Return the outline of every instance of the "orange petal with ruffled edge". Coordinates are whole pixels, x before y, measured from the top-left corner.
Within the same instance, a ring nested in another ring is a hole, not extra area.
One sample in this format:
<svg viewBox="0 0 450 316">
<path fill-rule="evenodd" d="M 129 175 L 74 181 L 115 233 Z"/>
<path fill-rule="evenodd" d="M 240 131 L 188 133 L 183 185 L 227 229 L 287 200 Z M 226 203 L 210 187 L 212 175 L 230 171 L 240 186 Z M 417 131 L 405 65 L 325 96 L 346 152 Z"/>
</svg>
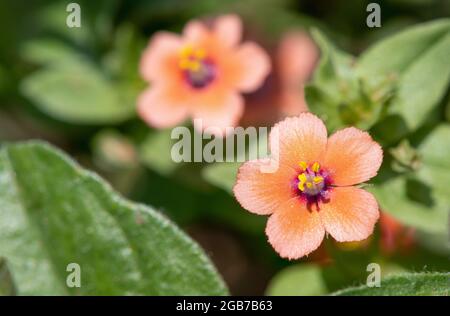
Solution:
<svg viewBox="0 0 450 316">
<path fill-rule="evenodd" d="M 351 127 L 336 132 L 329 138 L 325 155 L 324 164 L 331 176 L 333 184 L 339 186 L 346 186 L 353 185 L 367 181 L 376 175 L 381 165 L 383 157 L 383 153 L 379 144 L 374 141 L 369 134 L 353 127 Z"/>
<path fill-rule="evenodd" d="M 320 246 L 325 234 L 325 230 L 321 222 L 319 215 L 316 211 L 310 211 L 306 208 L 306 204 L 297 198 L 292 198 L 280 206 L 275 213 L 271 215 L 267 223 L 266 232 L 269 242 L 280 255 L 282 257 L 290 259 L 297 259 L 309 254 Z"/>
<path fill-rule="evenodd" d="M 270 148 L 273 159 L 279 160 L 283 164 L 298 169 L 299 162 L 303 161 L 307 163 L 320 162 L 325 151 L 327 140 L 327 131 L 323 122 L 316 116 L 310 113 L 302 113 L 296 117 L 290 117 L 276 124 L 272 129 L 270 133 Z"/>
<path fill-rule="evenodd" d="M 328 203 L 320 203 L 320 207 L 319 214 L 326 231 L 335 239 L 340 242 L 358 241 L 366 239 L 373 232 L 374 226 L 379 217 L 379 210 L 377 202 L 372 194 L 362 189 L 354 187 L 338 187 L 331 190 Z"/>
<path fill-rule="evenodd" d="M 242 23 L 240 18 L 237 15 L 232 14 L 228 15 L 224 15 L 217 18 L 214 24 L 214 28 L 213 30 L 218 37 L 219 37 L 221 42 L 229 47 L 235 46 L 240 42 L 242 35 Z"/>
<path fill-rule="evenodd" d="M 189 43 L 196 43 L 204 41 L 205 39 L 206 38 L 211 36 L 211 31 L 207 28 L 205 24 L 198 20 L 193 20 L 189 22 L 188 22 L 184 28 L 183 31 L 183 36 L 187 41 Z"/>
<path fill-rule="evenodd" d="M 168 32 L 160 32 L 154 35 L 148 46 L 144 51 L 140 63 L 139 70 L 144 79 L 148 81 L 168 81 L 179 80 L 179 71 L 177 62 L 179 49 L 182 47 L 182 39 L 178 36 Z"/>
<path fill-rule="evenodd" d="M 194 120 L 194 125 L 197 130 L 204 130 L 208 127 L 212 133 L 219 136 L 225 135 L 226 129 L 228 127 L 234 127 L 242 116 L 244 108 L 244 102 L 242 96 L 237 93 L 231 92 L 223 94 L 218 92 L 219 93 L 210 93 L 205 95 L 201 95 L 192 101 L 192 115 L 195 120 L 201 119 L 201 126 Z"/>
<path fill-rule="evenodd" d="M 234 195 L 243 208 L 253 213 L 261 215 L 267 215 L 272 213 L 284 203 L 293 197 L 290 183 L 295 177 L 295 172 L 289 168 L 278 168 L 276 172 L 272 173 L 266 173 L 262 172 L 265 168 L 270 167 L 271 162 L 277 163 L 268 158 L 245 162 L 239 169 L 237 177 L 237 181 L 233 189 Z"/>
<path fill-rule="evenodd" d="M 184 105 L 180 96 L 174 94 L 174 90 L 167 87 L 154 86 L 146 90 L 139 96 L 137 101 L 139 114 L 141 118 L 154 127 L 160 128 L 171 127 L 185 120 L 188 115 L 188 109 L 185 104 Z"/>
</svg>

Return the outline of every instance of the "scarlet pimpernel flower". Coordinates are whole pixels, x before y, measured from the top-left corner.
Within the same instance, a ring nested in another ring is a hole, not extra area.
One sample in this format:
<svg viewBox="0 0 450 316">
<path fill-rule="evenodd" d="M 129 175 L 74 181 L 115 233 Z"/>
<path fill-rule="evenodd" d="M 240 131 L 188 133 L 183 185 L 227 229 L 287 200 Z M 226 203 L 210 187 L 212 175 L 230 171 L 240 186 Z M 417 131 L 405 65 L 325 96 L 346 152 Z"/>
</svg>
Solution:
<svg viewBox="0 0 450 316">
<path fill-rule="evenodd" d="M 244 102 L 241 94 L 253 91 L 261 85 L 270 71 L 270 61 L 263 49 L 253 42 L 245 42 L 240 44 L 242 33 L 242 23 L 237 15 L 226 15 L 217 18 L 212 28 L 208 27 L 200 21 L 191 21 L 185 26 L 182 36 L 166 32 L 160 32 L 153 36 L 141 59 L 140 70 L 143 77 L 152 85 L 138 97 L 138 111 L 141 117 L 152 126 L 161 128 L 173 126 L 183 121 L 189 116 L 195 119 L 202 119 L 202 128 L 215 127 L 219 130 L 216 134 L 221 134 L 227 127 L 236 125 L 243 114 Z"/>
<path fill-rule="evenodd" d="M 235 196 L 244 209 L 259 215 L 270 215 L 266 229 L 269 242 L 282 257 L 296 259 L 307 255 L 319 247 L 326 233 L 330 235 L 340 242 L 365 240 L 373 231 L 374 226 L 379 217 L 378 204 L 372 194 L 356 185 L 367 181 L 376 175 L 381 164 L 383 155 L 381 147 L 372 139 L 368 133 L 352 127 L 338 131 L 328 138 L 326 128 L 322 121 L 313 114 L 304 112 L 297 117 L 286 118 L 272 128 L 270 138 L 272 157 L 245 162 L 240 168 L 234 190 Z M 271 160 L 279 167 L 272 172 L 262 172 Z"/>
</svg>

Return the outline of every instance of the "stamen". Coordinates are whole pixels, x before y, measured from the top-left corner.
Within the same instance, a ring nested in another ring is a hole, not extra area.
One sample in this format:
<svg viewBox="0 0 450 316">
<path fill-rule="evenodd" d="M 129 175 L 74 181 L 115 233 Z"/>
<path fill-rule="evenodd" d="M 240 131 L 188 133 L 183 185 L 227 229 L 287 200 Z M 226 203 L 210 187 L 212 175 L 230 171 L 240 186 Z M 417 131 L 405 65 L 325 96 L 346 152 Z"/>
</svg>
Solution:
<svg viewBox="0 0 450 316">
<path fill-rule="evenodd" d="M 320 167 L 319 163 L 315 162 L 312 167 L 312 169 L 315 173 L 319 172 Z"/>
<path fill-rule="evenodd" d="M 315 178 L 314 176 L 313 182 L 317 184 L 323 182 L 323 180 L 324 180 L 322 176 L 316 176 Z"/>
<path fill-rule="evenodd" d="M 307 163 L 303 161 L 302 161 L 300 162 L 299 163 L 300 168 L 301 167 L 303 171 L 306 171 L 307 167 Z"/>
<path fill-rule="evenodd" d="M 205 50 L 200 48 L 194 48 L 190 45 L 185 45 L 179 52 L 180 57 L 178 63 L 179 68 L 183 73 L 187 81 L 192 87 L 197 88 L 202 88 L 206 86 L 214 80 L 216 76 L 216 71 L 214 62 L 210 59 L 209 59 Z"/>
<path fill-rule="evenodd" d="M 188 58 L 192 55 L 193 49 L 194 48 L 190 45 L 187 45 L 183 47 L 180 52 L 180 57 L 184 58 Z"/>
</svg>

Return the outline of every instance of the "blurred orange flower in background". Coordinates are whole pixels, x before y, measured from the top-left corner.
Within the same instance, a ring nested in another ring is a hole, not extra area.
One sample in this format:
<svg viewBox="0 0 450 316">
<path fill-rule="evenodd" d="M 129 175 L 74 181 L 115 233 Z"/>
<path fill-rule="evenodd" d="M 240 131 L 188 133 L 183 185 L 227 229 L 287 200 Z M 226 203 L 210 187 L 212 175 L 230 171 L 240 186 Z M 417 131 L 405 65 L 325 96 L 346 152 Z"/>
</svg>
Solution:
<svg viewBox="0 0 450 316">
<path fill-rule="evenodd" d="M 242 121 L 243 125 L 250 125 L 262 123 L 267 123 L 272 124 L 287 116 L 294 116 L 309 110 L 304 97 L 304 86 L 312 74 L 317 63 L 319 55 L 319 51 L 316 45 L 306 32 L 299 30 L 292 30 L 287 32 L 282 36 L 275 49 L 269 50 L 271 57 L 273 68 L 271 73 L 263 85 L 256 91 L 246 96 L 246 111 Z"/>
<path fill-rule="evenodd" d="M 402 224 L 389 214 L 385 212 L 381 212 L 380 221 L 380 232 L 381 230 L 380 247 L 384 254 L 389 255 L 394 253 L 399 250 L 403 252 L 407 252 L 411 250 L 414 245 L 415 241 L 414 234 L 415 236 L 415 230 L 406 226 Z"/>
<path fill-rule="evenodd" d="M 213 27 L 209 28 L 201 22 L 195 20 L 190 22 L 185 26 L 182 36 L 166 32 L 160 32 L 154 35 L 141 58 L 140 71 L 144 79 L 152 85 L 138 97 L 138 111 L 141 117 L 150 125 L 159 128 L 174 126 L 189 117 L 201 119 L 203 128 L 216 127 L 220 131 L 215 134 L 222 134 L 227 126 L 236 126 L 243 113 L 244 107 L 244 100 L 240 93 L 247 93 L 256 90 L 263 82 L 270 71 L 270 59 L 263 49 L 253 42 L 245 42 L 240 44 L 242 33 L 242 24 L 240 18 L 235 15 L 227 15 L 216 18 Z"/>
<path fill-rule="evenodd" d="M 338 131 L 328 138 L 326 128 L 322 121 L 311 113 L 302 113 L 297 117 L 288 118 L 273 127 L 270 136 L 270 145 L 272 157 L 245 162 L 239 169 L 237 180 L 233 190 L 236 198 L 243 207 L 253 213 L 261 215 L 271 215 L 267 223 L 266 232 L 270 243 L 283 258 L 296 259 L 307 255 L 319 247 L 327 232 L 339 242 L 357 241 L 365 239 L 372 234 L 375 224 L 379 217 L 378 204 L 372 194 L 354 185 L 367 181 L 376 175 L 382 163 L 383 154 L 380 145 L 373 140 L 368 133 L 352 127 Z M 271 161 L 276 160 L 277 170 L 272 173 L 263 173 L 261 168 Z"/>
</svg>

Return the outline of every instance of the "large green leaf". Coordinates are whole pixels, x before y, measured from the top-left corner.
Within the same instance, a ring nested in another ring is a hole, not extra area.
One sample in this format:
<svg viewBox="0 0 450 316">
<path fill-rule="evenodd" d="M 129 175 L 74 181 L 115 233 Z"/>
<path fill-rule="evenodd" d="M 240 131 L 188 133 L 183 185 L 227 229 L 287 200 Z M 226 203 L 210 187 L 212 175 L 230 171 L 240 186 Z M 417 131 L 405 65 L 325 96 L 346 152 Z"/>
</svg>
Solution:
<svg viewBox="0 0 450 316">
<path fill-rule="evenodd" d="M 381 287 L 373 287 L 363 286 L 350 288 L 339 291 L 333 294 L 339 296 L 448 296 L 450 287 L 449 283 L 450 273 L 434 273 L 414 273 L 397 275 L 389 277 L 381 281 Z"/>
<path fill-rule="evenodd" d="M 94 294 L 107 295 L 135 294 L 140 295 L 221 295 L 228 293 L 220 277 L 206 256 L 198 246 L 166 218 L 149 207 L 129 202 L 120 197 L 99 177 L 82 169 L 60 152 L 42 143 L 30 142 L 23 144 L 6 146 L 0 152 L 0 256 L 6 259 L 19 294 L 35 294 L 56 295 L 73 294 L 90 295 Z M 66 284 L 66 268 L 69 263 L 78 263 L 81 268 L 81 288 L 68 288 Z"/>
<path fill-rule="evenodd" d="M 413 27 L 388 38 L 368 49 L 359 59 L 355 68 L 357 75 L 364 79 L 392 75 L 398 78 L 397 94 L 392 104 L 389 108 L 389 113 L 402 115 L 409 129 L 415 129 L 427 119 L 429 113 L 438 105 L 448 89 L 450 78 L 450 67 L 448 61 L 450 54 L 450 19 L 442 19 Z"/>
<path fill-rule="evenodd" d="M 363 76 L 377 76 L 381 74 L 400 73 L 407 69 L 410 65 L 418 60 L 422 54 L 448 34 L 450 27 L 450 20 L 444 19 L 410 27 L 405 31 L 401 32 L 382 40 L 369 48 L 360 56 L 357 62 L 356 67 L 358 73 Z"/>
<path fill-rule="evenodd" d="M 450 26 L 447 34 L 435 43 L 402 73 L 399 81 L 398 92 L 397 96 L 390 110 L 403 116 L 407 124 L 411 129 L 415 129 L 426 120 L 430 113 L 440 102 L 448 90 L 450 81 L 450 66 L 449 62 L 450 50 Z"/>
</svg>

